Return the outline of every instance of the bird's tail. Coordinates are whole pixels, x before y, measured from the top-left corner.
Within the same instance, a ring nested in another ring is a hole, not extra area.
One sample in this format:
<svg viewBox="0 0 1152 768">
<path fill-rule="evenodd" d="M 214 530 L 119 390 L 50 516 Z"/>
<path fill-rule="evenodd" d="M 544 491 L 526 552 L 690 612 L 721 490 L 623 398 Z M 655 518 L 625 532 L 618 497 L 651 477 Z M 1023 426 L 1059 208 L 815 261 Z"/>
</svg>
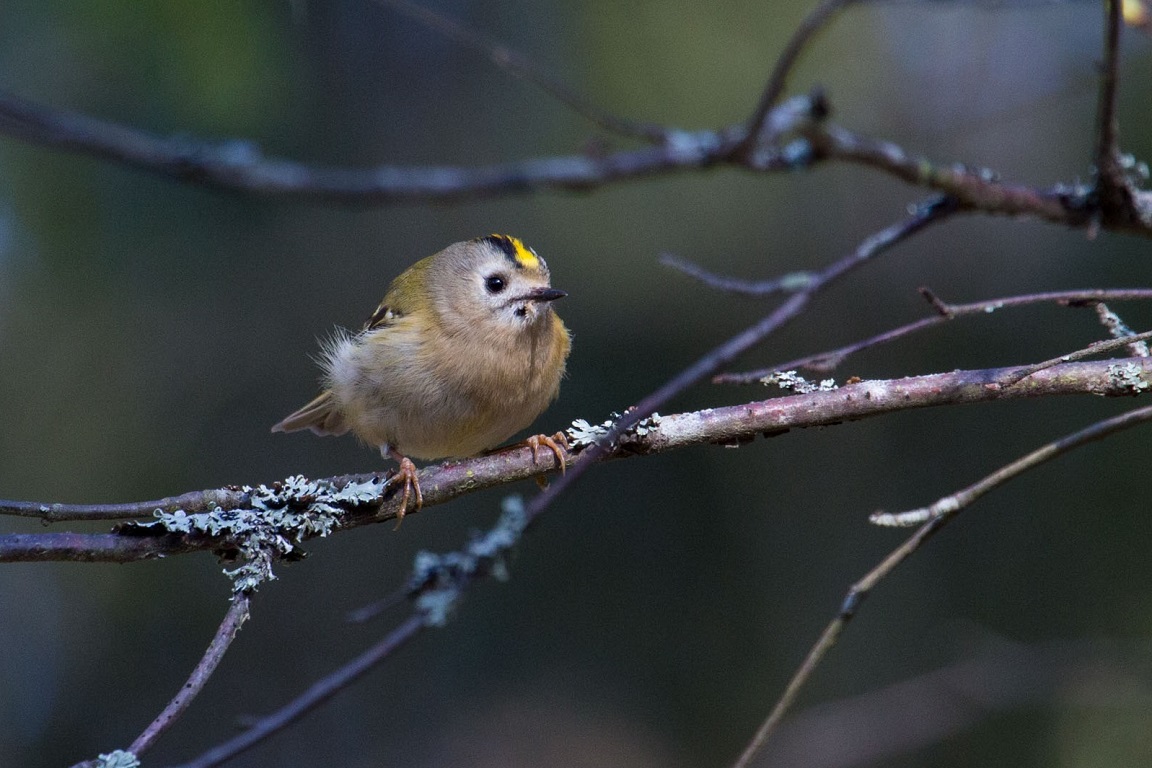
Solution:
<svg viewBox="0 0 1152 768">
<path fill-rule="evenodd" d="M 326 390 L 317 397 L 272 427 L 271 432 L 290 432 L 308 429 L 320 436 L 339 436 L 348 432 L 349 428 L 343 417 L 335 405 L 330 391 Z"/>
</svg>

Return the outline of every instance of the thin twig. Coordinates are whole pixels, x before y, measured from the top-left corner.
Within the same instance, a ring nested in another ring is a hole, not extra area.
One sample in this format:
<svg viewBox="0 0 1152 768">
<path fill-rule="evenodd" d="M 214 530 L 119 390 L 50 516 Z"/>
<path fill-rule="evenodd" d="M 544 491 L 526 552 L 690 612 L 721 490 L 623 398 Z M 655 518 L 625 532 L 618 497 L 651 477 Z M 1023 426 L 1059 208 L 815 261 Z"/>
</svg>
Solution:
<svg viewBox="0 0 1152 768">
<path fill-rule="evenodd" d="M 662 126 L 651 123 L 633 121 L 621 118 L 598 107 L 591 100 L 543 70 L 526 57 L 500 43 L 465 26 L 453 19 L 428 8 L 403 0 L 374 0 L 379 4 L 405 15 L 457 42 L 483 54 L 496 66 L 538 87 L 574 111 L 606 131 L 659 144 L 667 140 L 670 130 Z"/>
<path fill-rule="evenodd" d="M 1098 305 L 1105 301 L 1152 300 L 1152 289 L 1099 289 L 1037 293 L 1006 297 L 965 304 L 947 304 L 925 287 L 921 292 L 936 309 L 936 314 L 845 346 L 781 363 L 776 366 L 745 372 L 719 374 L 713 377 L 713 383 L 737 384 L 758 383 L 774 372 L 801 369 L 823 372 L 834 370 L 849 357 L 863 350 L 893 341 L 923 330 L 945 324 L 959 317 L 989 314 L 1004 308 L 1012 308 L 1051 302 L 1073 306 Z"/>
<path fill-rule="evenodd" d="M 929 538 L 947 523 L 950 517 L 939 517 L 928 522 L 861 579 L 851 586 L 836 616 L 825 628 L 787 685 L 784 691 L 743 752 L 733 765 L 733 768 L 746 768 L 776 729 L 815 670 L 834 646 L 864 600 L 868 597 L 875 586 L 913 553 Z"/>
<path fill-rule="evenodd" d="M 760 297 L 781 293 L 792 293 L 808 287 L 814 280 L 815 274 L 808 271 L 793 272 L 773 279 L 753 281 L 713 273 L 688 260 L 671 253 L 664 253 L 658 258 L 661 264 L 681 272 L 703 283 L 710 288 L 721 291 Z"/>
<path fill-rule="evenodd" d="M 996 382 L 997 386 L 1010 387 L 1039 371 L 1064 363 L 1075 361 L 1094 355 L 1106 353 L 1132 345 L 1152 338 L 1152 331 L 1134 335 L 1095 342 L 1085 348 L 1038 363 L 1021 368 L 1005 376 Z"/>
<path fill-rule="evenodd" d="M 214 489 L 187 493 L 178 496 L 149 501 L 118 504 L 66 504 L 0 500 L 0 515 L 32 517 L 47 523 L 84 520 L 120 520 L 153 516 L 156 511 L 173 512 L 180 510 L 191 513 L 218 509 L 229 509 L 243 506 L 249 502 L 249 496 L 246 492 L 229 489 Z"/>
<path fill-rule="evenodd" d="M 261 718 L 237 736 L 205 752 L 179 768 L 213 768 L 238 755 L 295 722 L 370 671 L 382 661 L 400 649 L 426 627 L 424 619 L 417 614 L 408 618 L 379 642 L 344 666 L 316 682 L 298 697 L 274 712 Z"/>
<path fill-rule="evenodd" d="M 1135 335 L 1135 333 L 1104 301 L 1093 304 L 1101 323 L 1109 332 L 1113 338 L 1122 338 Z M 1133 356 L 1145 357 L 1149 356 L 1149 349 L 1146 341 L 1138 341 L 1129 345 L 1129 353 Z"/>
<path fill-rule="evenodd" d="M 828 624 L 815 643 L 747 747 L 732 768 L 746 768 L 776 729 L 815 670 L 826 656 L 876 585 L 922 546 L 927 540 L 951 521 L 966 506 L 993 487 L 1037 464 L 1092 440 L 1097 440 L 1121 430 L 1152 419 L 1152 406 L 1146 406 L 1099 423 L 1047 446 L 1005 468 L 952 498 L 972 492 L 972 496 L 951 504 L 938 502 L 940 508 L 924 522 L 918 530 L 849 589 L 835 618 Z M 886 525 L 873 514 L 872 522 Z M 1010 470 L 1015 470 L 1011 475 L 1000 477 Z M 997 482 L 986 485 L 993 478 L 999 478 Z"/>
<path fill-rule="evenodd" d="M 229 610 L 204 654 L 185 684 L 168 705 L 130 746 L 129 751 L 138 756 L 147 750 L 183 713 L 203 688 L 213 673 L 242 626 L 249 617 L 250 598 L 247 594 L 239 593 L 233 596 Z"/>
<path fill-rule="evenodd" d="M 365 623 L 375 618 L 391 608 L 401 604 L 408 598 L 410 590 L 405 586 L 372 603 L 348 612 L 345 617 L 346 622 L 357 624 Z"/>
<path fill-rule="evenodd" d="M 774 65 L 756 108 L 747 123 L 744 138 L 733 153 L 748 159 L 758 148 L 775 144 L 777 136 L 765 135 L 765 130 L 770 124 L 769 116 L 782 97 L 788 78 L 801 54 L 805 51 L 811 39 L 829 23 L 842 9 L 859 0 L 824 0 L 804 18 L 789 39 Z"/>
<path fill-rule="evenodd" d="M 1104 0 L 1105 15 L 1103 53 L 1101 65 L 1098 112 L 1097 119 L 1097 144 L 1095 153 L 1096 177 L 1096 197 L 1104 218 L 1112 218 L 1120 214 L 1126 214 L 1130 207 L 1128 184 L 1121 162 L 1118 138 L 1117 104 L 1119 80 L 1119 47 L 1120 33 L 1123 23 L 1120 0 Z"/>
<path fill-rule="evenodd" d="M 938 500 L 930 506 L 897 513 L 875 512 L 870 518 L 872 523 L 883 526 L 904 527 L 920 524 L 928 520 L 955 513 L 969 506 L 988 492 L 1029 470 L 1039 465 L 1090 442 L 1102 439 L 1116 433 L 1152 420 L 1152 406 L 1145 406 L 1096 423 L 1082 430 L 1050 443 L 1001 468 L 972 485 Z"/>
</svg>

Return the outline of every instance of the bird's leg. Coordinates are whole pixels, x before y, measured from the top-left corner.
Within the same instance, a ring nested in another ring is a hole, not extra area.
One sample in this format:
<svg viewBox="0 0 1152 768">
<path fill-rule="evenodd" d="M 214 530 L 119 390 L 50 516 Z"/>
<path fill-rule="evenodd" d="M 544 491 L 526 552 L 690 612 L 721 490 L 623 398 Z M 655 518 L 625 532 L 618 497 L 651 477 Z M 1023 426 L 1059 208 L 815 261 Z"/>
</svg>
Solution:
<svg viewBox="0 0 1152 768">
<path fill-rule="evenodd" d="M 537 463 L 537 454 L 541 447 L 546 448 L 551 451 L 562 474 L 566 471 L 566 465 L 568 458 L 568 443 L 566 434 L 562 431 L 549 436 L 543 434 L 530 436 L 524 441 L 532 450 L 533 464 Z"/>
<path fill-rule="evenodd" d="M 417 470 L 413 462 L 405 456 L 389 446 L 381 446 L 381 453 L 390 456 L 399 462 L 399 467 L 386 483 L 390 485 L 398 481 L 403 484 L 403 491 L 399 508 L 397 514 L 397 522 L 395 530 L 399 528 L 406 513 L 411 495 L 415 494 L 415 504 L 414 511 L 420 511 L 423 501 Z"/>
</svg>

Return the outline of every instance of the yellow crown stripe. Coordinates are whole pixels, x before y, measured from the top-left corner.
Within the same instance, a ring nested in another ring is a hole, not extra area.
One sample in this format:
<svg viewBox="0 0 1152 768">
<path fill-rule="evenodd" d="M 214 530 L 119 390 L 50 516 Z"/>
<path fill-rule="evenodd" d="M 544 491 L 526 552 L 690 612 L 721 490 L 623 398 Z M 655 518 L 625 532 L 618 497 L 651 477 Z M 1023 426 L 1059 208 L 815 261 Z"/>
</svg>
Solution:
<svg viewBox="0 0 1152 768">
<path fill-rule="evenodd" d="M 519 239 L 508 235 L 493 233 L 487 239 L 492 240 L 519 266 L 526 269 L 537 270 L 541 267 L 539 257 Z"/>
<path fill-rule="evenodd" d="M 514 246 L 516 253 L 516 260 L 528 269 L 536 270 L 540 268 L 540 263 L 539 259 L 535 253 L 524 245 L 522 241 L 517 238 L 510 238 Z"/>
</svg>

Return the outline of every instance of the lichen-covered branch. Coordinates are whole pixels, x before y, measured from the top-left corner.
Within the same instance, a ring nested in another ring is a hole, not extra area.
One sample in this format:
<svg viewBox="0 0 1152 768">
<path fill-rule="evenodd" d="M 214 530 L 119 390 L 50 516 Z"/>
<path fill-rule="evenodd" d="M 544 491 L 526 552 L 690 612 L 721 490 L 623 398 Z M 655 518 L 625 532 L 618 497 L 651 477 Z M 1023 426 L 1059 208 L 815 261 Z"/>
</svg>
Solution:
<svg viewBox="0 0 1152 768">
<path fill-rule="evenodd" d="M 192 513 L 165 511 L 155 521 L 122 524 L 115 532 L 100 534 L 57 532 L 0 535 L 0 562 L 25 561 L 128 562 L 195 551 L 208 551 L 243 560 L 255 571 L 236 574 L 238 589 L 246 578 L 261 580 L 275 558 L 296 556 L 297 543 L 345 529 L 394 519 L 399 511 L 397 498 L 385 486 L 383 474 L 332 477 L 312 482 L 298 477 L 220 497 L 222 502 L 215 510 Z M 1152 392 L 1152 358 L 1126 358 L 1111 360 L 1059 364 L 1037 372 L 1008 387 L 1000 383 L 1026 367 L 963 371 L 887 380 L 864 381 L 831 389 L 648 419 L 626 433 L 610 447 L 604 459 L 621 459 L 708 444 L 739 445 L 764 434 L 773 435 L 795 428 L 829 425 L 914 408 L 1062 395 L 1134 396 Z M 551 452 L 541 452 L 535 464 L 530 447 L 516 447 L 490 455 L 423 468 L 420 473 L 425 511 L 470 492 L 521 480 L 558 470 Z M 587 446 L 603 434 L 585 423 L 573 430 L 572 463 L 582 462 Z M 254 553 L 264 553 L 271 559 L 253 564 Z M 144 501 L 125 508 L 146 509 L 154 505 Z M 58 504 L 56 514 L 64 514 L 67 506 Z"/>
</svg>

